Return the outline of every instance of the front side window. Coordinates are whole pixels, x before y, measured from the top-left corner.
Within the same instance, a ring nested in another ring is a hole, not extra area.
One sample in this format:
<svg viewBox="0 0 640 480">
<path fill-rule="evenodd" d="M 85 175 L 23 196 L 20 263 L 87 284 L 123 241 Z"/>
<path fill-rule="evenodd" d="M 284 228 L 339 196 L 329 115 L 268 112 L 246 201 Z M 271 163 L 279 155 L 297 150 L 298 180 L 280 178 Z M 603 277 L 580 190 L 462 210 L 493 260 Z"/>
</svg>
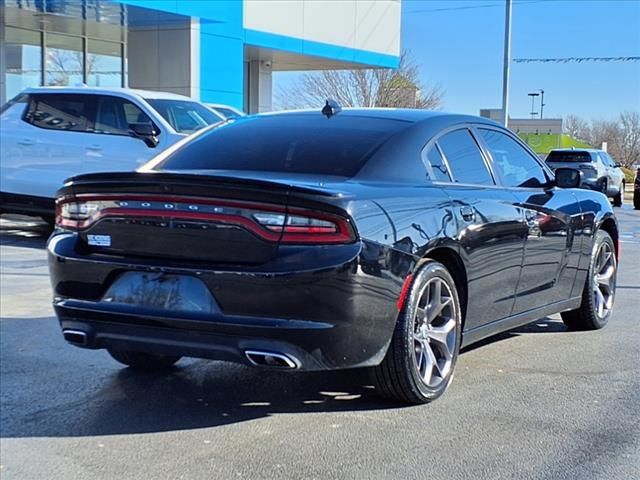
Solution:
<svg viewBox="0 0 640 480">
<path fill-rule="evenodd" d="M 535 159 L 531 157 L 525 149 L 513 139 L 506 134 L 496 130 L 490 129 L 479 128 L 478 131 L 486 143 L 493 159 L 494 168 L 505 186 L 514 187 L 526 187 L 533 188 L 542 186 L 548 181 L 542 168 Z"/>
<path fill-rule="evenodd" d="M 461 129 L 446 134 L 437 141 L 448 163 L 453 181 L 457 183 L 488 185 L 493 185 L 494 181 L 482 156 L 480 149 L 468 129 Z"/>
<path fill-rule="evenodd" d="M 147 99 L 147 101 L 172 127 L 176 132 L 190 134 L 207 126 L 217 123 L 221 121 L 220 117 L 204 106 L 196 102 L 177 100 L 153 99 Z"/>
<path fill-rule="evenodd" d="M 89 95 L 69 94 L 34 94 L 30 96 L 30 101 L 24 116 L 24 120 L 28 123 L 40 128 L 59 130 L 83 132 L 91 131 L 92 127 L 92 123 L 90 119 L 90 113 L 92 101 Z"/>
<path fill-rule="evenodd" d="M 138 106 L 127 100 L 118 97 L 108 96 L 100 96 L 98 101 L 95 126 L 94 130 L 98 133 L 122 135 L 129 135 L 130 124 L 141 123 L 152 124 L 151 120 Z"/>
</svg>

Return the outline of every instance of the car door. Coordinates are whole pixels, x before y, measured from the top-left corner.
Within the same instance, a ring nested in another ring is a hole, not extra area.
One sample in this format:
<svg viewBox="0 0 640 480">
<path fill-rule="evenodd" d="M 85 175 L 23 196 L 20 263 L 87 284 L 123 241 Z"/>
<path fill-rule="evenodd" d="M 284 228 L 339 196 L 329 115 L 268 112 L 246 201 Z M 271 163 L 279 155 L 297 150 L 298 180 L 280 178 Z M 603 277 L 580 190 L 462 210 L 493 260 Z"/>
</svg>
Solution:
<svg viewBox="0 0 640 480">
<path fill-rule="evenodd" d="M 578 266 L 580 245 L 574 241 L 574 233 L 581 221 L 581 214 L 577 198 L 571 190 L 552 187 L 551 176 L 534 155 L 514 136 L 504 130 L 489 126 L 479 125 L 474 129 L 491 159 L 493 170 L 501 183 L 515 199 L 514 206 L 521 208 L 524 214 L 526 229 L 526 237 L 522 269 L 516 292 L 514 314 L 520 313 L 570 298 Z"/>
<path fill-rule="evenodd" d="M 86 146 L 87 161 L 84 169 L 86 173 L 102 171 L 131 171 L 136 169 L 162 150 L 162 146 L 169 136 L 168 132 L 163 132 L 141 108 L 128 99 L 110 95 L 92 95 L 96 113 L 94 129 Z M 155 146 L 148 145 L 142 140 L 131 136 L 129 126 L 134 123 L 143 123 L 152 125 L 158 133 L 159 144 Z"/>
<path fill-rule="evenodd" d="M 55 197 L 57 189 L 61 187 L 66 178 L 81 173 L 86 159 L 85 142 L 91 131 L 93 120 L 90 105 L 86 95 L 67 93 L 35 93 L 29 95 L 28 104 L 19 122 L 19 127 L 13 131 L 14 139 L 17 149 L 11 159 L 10 165 L 3 172 L 3 181 L 9 185 L 13 193 L 49 198 Z"/>
<path fill-rule="evenodd" d="M 456 127 L 437 138 L 434 144 L 428 146 L 427 156 L 431 170 L 430 174 L 442 187 L 451 199 L 458 227 L 458 240 L 467 270 L 468 286 L 468 297 L 465 330 L 470 330 L 511 315 L 515 299 L 516 287 L 519 279 L 526 231 L 521 209 L 514 205 L 514 200 L 509 191 L 497 186 L 487 160 L 468 127 Z"/>
<path fill-rule="evenodd" d="M 614 195 L 618 193 L 622 187 L 624 175 L 620 167 L 618 166 L 607 152 L 602 152 L 601 154 L 606 165 L 608 169 L 608 181 L 609 189 L 612 195 Z"/>
</svg>

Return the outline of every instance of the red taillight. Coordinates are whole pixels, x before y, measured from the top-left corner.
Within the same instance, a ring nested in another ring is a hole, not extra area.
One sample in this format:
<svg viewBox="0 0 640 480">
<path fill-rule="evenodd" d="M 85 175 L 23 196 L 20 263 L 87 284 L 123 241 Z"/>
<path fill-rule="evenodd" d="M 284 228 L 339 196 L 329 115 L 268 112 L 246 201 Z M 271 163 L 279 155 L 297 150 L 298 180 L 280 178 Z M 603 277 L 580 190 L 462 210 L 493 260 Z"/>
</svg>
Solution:
<svg viewBox="0 0 640 480">
<path fill-rule="evenodd" d="M 126 196 L 114 195 L 83 195 L 72 197 L 62 197 L 56 201 L 56 224 L 62 228 L 77 230 L 85 230 L 102 218 L 109 217 L 167 218 L 172 220 L 213 222 L 240 226 L 254 233 L 266 241 L 294 244 L 334 244 L 349 243 L 355 240 L 354 230 L 347 218 L 335 214 L 269 204 L 196 198 L 139 196 L 134 194 Z"/>
</svg>

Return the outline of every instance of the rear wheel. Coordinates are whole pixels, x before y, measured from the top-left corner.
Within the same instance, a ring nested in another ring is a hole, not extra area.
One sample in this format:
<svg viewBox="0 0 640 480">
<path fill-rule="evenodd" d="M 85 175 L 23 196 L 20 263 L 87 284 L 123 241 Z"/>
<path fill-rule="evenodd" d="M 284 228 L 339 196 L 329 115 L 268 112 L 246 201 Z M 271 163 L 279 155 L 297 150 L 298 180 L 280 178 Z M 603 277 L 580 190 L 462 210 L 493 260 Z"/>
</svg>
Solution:
<svg viewBox="0 0 640 480">
<path fill-rule="evenodd" d="M 615 295 L 617 266 L 614 242 L 606 231 L 597 231 L 587 278 L 584 286 L 581 305 L 578 309 L 561 313 L 564 322 L 570 329 L 579 330 L 590 330 L 599 329 L 605 326 L 611 315 Z"/>
<path fill-rule="evenodd" d="M 444 265 L 430 260 L 414 277 L 410 295 L 404 308 L 400 315 L 387 353 L 382 363 L 371 370 L 376 388 L 381 395 L 391 399 L 413 404 L 426 403 L 434 400 L 444 393 L 451 382 L 460 347 L 461 335 L 461 312 L 459 298 L 454 281 Z"/>
<path fill-rule="evenodd" d="M 623 198 L 624 184 L 623 184 L 620 191 L 613 198 L 613 206 L 616 207 L 621 207 L 623 204 Z"/>
<path fill-rule="evenodd" d="M 602 178 L 598 183 L 598 190 L 605 195 L 607 195 L 608 183 L 606 178 Z"/>
<path fill-rule="evenodd" d="M 108 349 L 109 354 L 117 361 L 134 369 L 143 370 L 163 370 L 171 368 L 181 357 L 179 356 L 174 356 L 118 349 Z"/>
</svg>

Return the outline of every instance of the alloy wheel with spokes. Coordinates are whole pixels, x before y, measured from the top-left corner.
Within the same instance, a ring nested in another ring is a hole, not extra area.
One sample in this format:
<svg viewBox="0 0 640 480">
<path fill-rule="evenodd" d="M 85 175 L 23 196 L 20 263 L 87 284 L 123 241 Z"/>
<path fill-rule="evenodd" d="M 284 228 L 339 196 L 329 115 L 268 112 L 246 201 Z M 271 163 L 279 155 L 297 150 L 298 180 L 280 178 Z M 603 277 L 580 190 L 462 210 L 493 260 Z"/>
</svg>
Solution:
<svg viewBox="0 0 640 480">
<path fill-rule="evenodd" d="M 596 255 L 593 272 L 593 286 L 594 308 L 594 313 L 601 319 L 605 318 L 610 312 L 613 306 L 614 295 L 615 291 L 615 281 L 616 265 L 614 252 L 609 244 L 605 242 L 600 245 Z"/>
<path fill-rule="evenodd" d="M 581 304 L 577 309 L 561 313 L 564 323 L 570 328 L 576 330 L 590 330 L 602 328 L 608 321 L 612 312 L 615 297 L 617 266 L 616 252 L 613 240 L 607 232 L 599 230 L 595 236 L 587 278 L 584 285 Z"/>
<path fill-rule="evenodd" d="M 413 341 L 415 353 L 414 358 L 418 372 L 422 381 L 429 387 L 434 388 L 447 379 L 452 367 L 456 345 L 456 317 L 455 306 L 450 288 L 443 279 L 436 277 L 428 281 L 422 290 L 414 317 Z"/>
<path fill-rule="evenodd" d="M 460 304 L 455 281 L 445 266 L 438 262 L 429 259 L 413 276 L 410 292 L 404 307 L 400 312 L 391 343 L 384 359 L 380 365 L 372 369 L 373 379 L 379 393 L 386 397 L 409 403 L 425 403 L 434 400 L 444 393 L 451 382 L 460 347 L 462 324 Z"/>
</svg>

